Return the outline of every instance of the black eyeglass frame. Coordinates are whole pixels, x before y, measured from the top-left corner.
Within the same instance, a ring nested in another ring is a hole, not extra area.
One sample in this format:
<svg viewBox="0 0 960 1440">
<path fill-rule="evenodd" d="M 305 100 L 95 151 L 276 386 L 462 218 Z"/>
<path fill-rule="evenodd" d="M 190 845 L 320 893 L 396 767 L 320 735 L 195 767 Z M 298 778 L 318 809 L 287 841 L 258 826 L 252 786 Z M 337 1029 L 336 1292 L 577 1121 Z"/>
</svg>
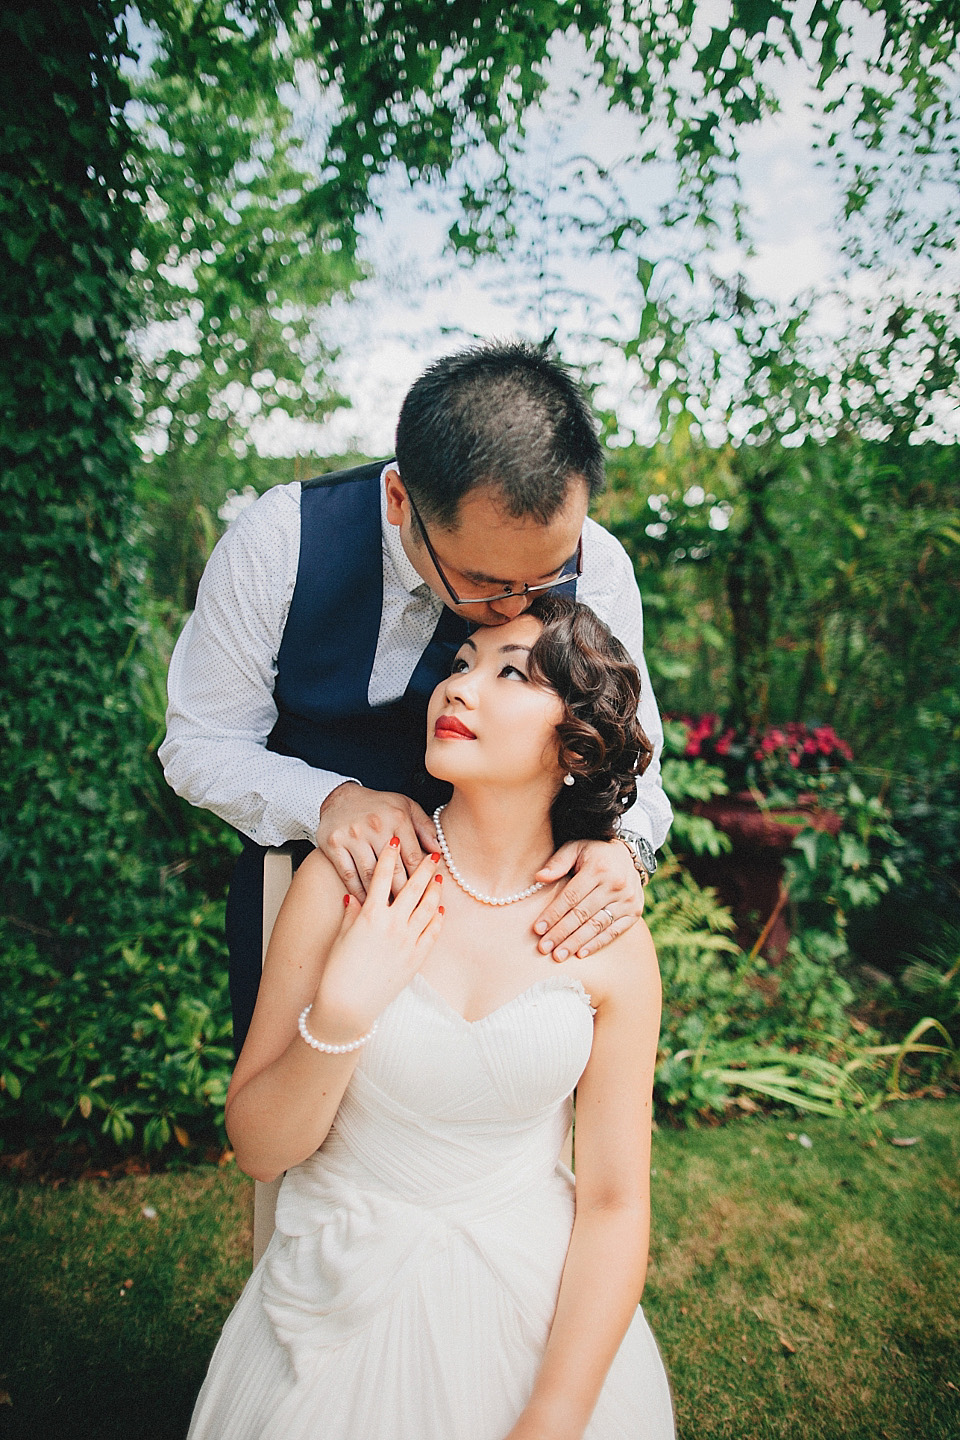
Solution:
<svg viewBox="0 0 960 1440">
<path fill-rule="evenodd" d="M 583 539 L 581 531 L 575 556 L 575 567 L 572 571 L 564 570 L 555 579 L 534 585 L 525 583 L 521 589 L 507 588 L 495 594 L 465 598 L 459 596 L 447 578 L 431 542 L 424 521 L 408 489 L 407 496 L 429 556 L 454 605 L 461 606 L 490 603 L 499 600 L 531 595 L 552 589 L 581 577 L 583 566 Z"/>
</svg>

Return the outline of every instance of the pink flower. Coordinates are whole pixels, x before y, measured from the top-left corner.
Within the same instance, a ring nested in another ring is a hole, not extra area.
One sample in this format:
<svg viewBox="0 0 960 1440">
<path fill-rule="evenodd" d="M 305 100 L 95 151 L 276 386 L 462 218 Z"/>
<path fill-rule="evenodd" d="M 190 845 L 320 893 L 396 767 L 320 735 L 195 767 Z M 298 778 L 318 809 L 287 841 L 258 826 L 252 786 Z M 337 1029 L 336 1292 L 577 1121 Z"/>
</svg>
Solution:
<svg viewBox="0 0 960 1440">
<path fill-rule="evenodd" d="M 821 726 L 814 730 L 814 737 L 820 752 L 825 755 L 829 755 L 833 749 L 839 746 L 838 738 L 831 726 Z"/>
</svg>

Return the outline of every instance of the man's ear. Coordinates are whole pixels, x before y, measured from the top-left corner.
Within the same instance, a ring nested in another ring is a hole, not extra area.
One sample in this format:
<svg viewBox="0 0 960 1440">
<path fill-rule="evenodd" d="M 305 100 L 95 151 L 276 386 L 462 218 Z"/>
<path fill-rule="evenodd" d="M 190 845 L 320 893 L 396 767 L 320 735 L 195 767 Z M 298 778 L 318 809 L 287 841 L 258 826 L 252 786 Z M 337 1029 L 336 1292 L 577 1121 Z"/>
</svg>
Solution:
<svg viewBox="0 0 960 1440">
<path fill-rule="evenodd" d="M 386 502 L 386 517 L 388 522 L 395 526 L 400 526 L 408 516 L 409 508 L 407 493 L 400 476 L 399 471 L 392 467 L 385 472 L 384 479 Z"/>
</svg>

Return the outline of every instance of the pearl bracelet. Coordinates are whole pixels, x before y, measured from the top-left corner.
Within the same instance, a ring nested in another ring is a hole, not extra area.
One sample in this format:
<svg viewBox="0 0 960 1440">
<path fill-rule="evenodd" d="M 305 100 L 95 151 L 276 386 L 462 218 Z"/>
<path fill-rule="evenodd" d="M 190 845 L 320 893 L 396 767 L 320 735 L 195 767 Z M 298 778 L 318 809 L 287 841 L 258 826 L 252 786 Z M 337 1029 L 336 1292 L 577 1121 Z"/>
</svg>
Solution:
<svg viewBox="0 0 960 1440">
<path fill-rule="evenodd" d="M 355 1051 L 363 1046 L 373 1035 L 378 1027 L 376 1022 L 366 1034 L 351 1042 L 339 1045 L 329 1044 L 318 1040 L 307 1029 L 306 1020 L 312 1008 L 310 1003 L 301 1013 L 298 1020 L 298 1031 L 303 1040 L 314 1049 L 325 1054 L 343 1054 Z"/>
</svg>

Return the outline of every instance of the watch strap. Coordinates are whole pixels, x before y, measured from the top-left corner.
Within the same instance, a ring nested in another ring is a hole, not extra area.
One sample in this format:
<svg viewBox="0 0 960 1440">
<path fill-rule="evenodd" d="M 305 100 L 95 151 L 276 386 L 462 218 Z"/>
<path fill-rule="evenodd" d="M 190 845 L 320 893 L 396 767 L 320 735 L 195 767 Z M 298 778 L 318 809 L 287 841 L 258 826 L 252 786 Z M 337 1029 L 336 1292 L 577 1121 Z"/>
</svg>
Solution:
<svg viewBox="0 0 960 1440">
<path fill-rule="evenodd" d="M 652 846 L 645 838 L 627 830 L 621 830 L 617 837 L 629 850 L 634 866 L 641 878 L 642 885 L 646 885 L 651 877 L 656 871 L 658 863 Z"/>
</svg>

